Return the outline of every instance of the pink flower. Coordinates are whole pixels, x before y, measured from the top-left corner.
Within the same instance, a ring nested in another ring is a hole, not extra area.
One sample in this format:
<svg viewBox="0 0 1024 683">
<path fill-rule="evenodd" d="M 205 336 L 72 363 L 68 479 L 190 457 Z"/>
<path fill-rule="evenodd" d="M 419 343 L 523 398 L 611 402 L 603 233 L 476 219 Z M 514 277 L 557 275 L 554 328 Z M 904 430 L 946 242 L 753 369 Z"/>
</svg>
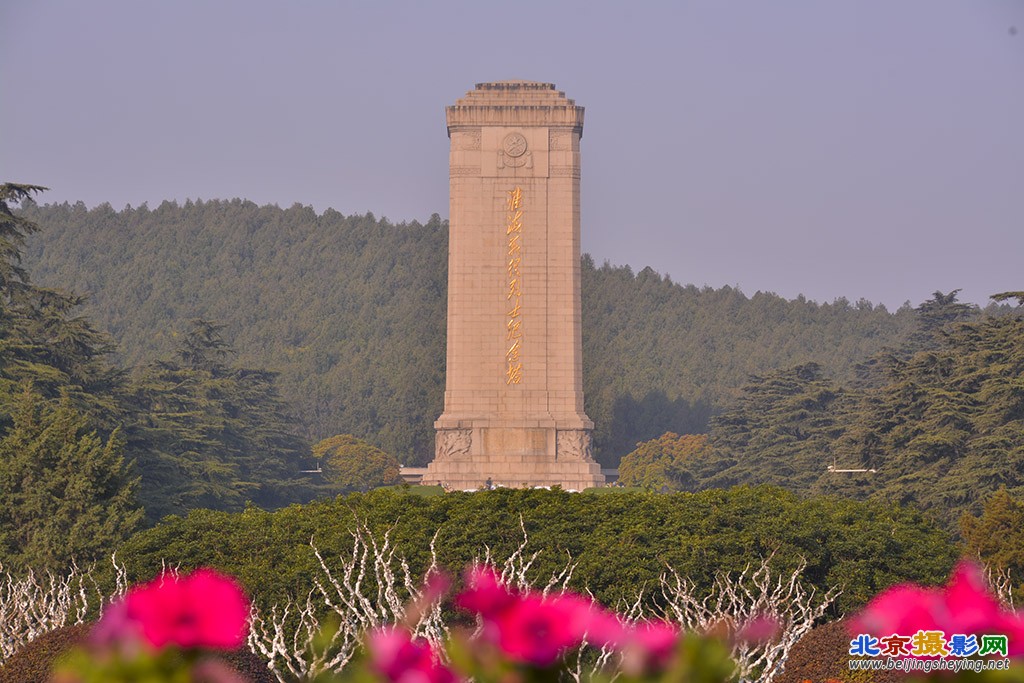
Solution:
<svg viewBox="0 0 1024 683">
<path fill-rule="evenodd" d="M 482 638 L 497 645 L 505 655 L 517 662 L 543 666 L 551 665 L 565 650 L 582 645 L 585 638 L 588 643 L 600 646 L 621 644 L 625 639 L 625 629 L 618 618 L 589 599 L 570 593 L 544 597 L 535 592 L 521 592 L 504 585 L 495 571 L 488 567 L 474 567 L 466 575 L 467 588 L 455 599 L 459 607 L 480 614 L 483 620 Z"/>
<path fill-rule="evenodd" d="M 912 584 L 901 584 L 888 589 L 874 598 L 865 609 L 850 622 L 849 629 L 855 635 L 862 633 L 884 636 L 895 634 L 914 634 L 918 629 L 935 630 L 945 611 L 945 606 L 941 591 L 923 588 Z"/>
<path fill-rule="evenodd" d="M 585 639 L 588 644 L 597 647 L 621 648 L 627 642 L 632 631 L 626 626 L 618 615 L 595 604 L 591 604 L 591 609 L 587 617 Z"/>
<path fill-rule="evenodd" d="M 990 593 L 982 569 L 972 562 L 960 561 L 944 590 L 944 608 L 943 620 L 946 626 L 954 626 L 964 633 L 971 633 L 988 628 L 1012 615 L 1002 605 L 996 597 Z"/>
<path fill-rule="evenodd" d="M 134 648 L 142 639 L 141 625 L 129 618 L 126 601 L 122 599 L 108 605 L 104 611 L 102 617 L 90 631 L 89 640 L 91 644 L 101 649 L 113 649 L 121 647 Z"/>
<path fill-rule="evenodd" d="M 426 641 L 414 641 L 408 631 L 391 627 L 374 630 L 368 634 L 367 643 L 372 668 L 393 683 L 451 683 L 456 680 L 453 672 L 440 662 L 436 654 Z"/>
<path fill-rule="evenodd" d="M 637 622 L 633 628 L 623 648 L 623 668 L 632 675 L 662 671 L 668 666 L 672 659 L 680 636 L 679 628 L 674 624 L 661 620 Z"/>
<path fill-rule="evenodd" d="M 442 597 L 449 590 L 451 583 L 449 579 L 445 574 L 435 571 L 431 571 L 425 579 L 421 597 L 420 599 L 427 603 L 433 603 Z"/>
<path fill-rule="evenodd" d="M 592 606 L 590 602 L 573 595 L 564 595 L 548 599 L 535 594 L 528 594 L 519 599 L 493 617 L 494 632 L 499 648 L 514 661 L 542 666 L 551 665 L 566 649 L 581 646 L 587 627 L 589 614 Z"/>
<path fill-rule="evenodd" d="M 490 567 L 473 566 L 466 573 L 466 589 L 455 598 L 456 605 L 468 611 L 479 613 L 486 619 L 498 614 L 514 604 L 518 597 L 518 592 L 511 590 L 502 583 L 497 573 Z"/>
<path fill-rule="evenodd" d="M 878 595 L 848 626 L 852 635 L 865 633 L 877 636 L 900 635 L 912 635 L 919 630 L 937 630 L 949 634 L 1004 634 L 1008 636 L 1009 654 L 1013 656 L 1024 654 L 1024 615 L 1006 610 L 989 591 L 981 568 L 969 561 L 962 561 L 956 568 L 944 589 L 927 589 L 911 584 L 897 585 Z"/>
<path fill-rule="evenodd" d="M 982 569 L 971 561 L 961 561 L 944 590 L 944 599 L 946 610 L 946 619 L 943 623 L 943 631 L 960 633 L 1003 634 L 1008 635 L 1008 656 L 1015 657 L 1024 655 L 1024 612 L 1014 612 L 1005 608 L 989 590 Z"/>
<path fill-rule="evenodd" d="M 239 648 L 245 641 L 248 627 L 249 603 L 243 591 L 234 580 L 208 569 L 201 569 L 182 579 L 166 575 L 144 585 L 133 588 L 124 599 L 127 621 L 139 624 L 146 641 L 158 649 L 172 644 L 184 648 L 207 648 L 229 650 Z"/>
<path fill-rule="evenodd" d="M 647 665 L 671 657 L 678 634 L 676 628 L 661 622 L 644 623 L 637 627 L 626 626 L 619 616 L 587 598 L 569 592 L 547 597 L 531 591 L 519 591 L 505 586 L 492 568 L 475 567 L 467 574 L 465 591 L 456 597 L 456 604 L 463 608 L 480 614 L 483 620 L 482 639 L 494 644 L 512 661 L 544 667 L 551 665 L 568 650 L 585 644 L 634 651 L 634 659 Z"/>
</svg>

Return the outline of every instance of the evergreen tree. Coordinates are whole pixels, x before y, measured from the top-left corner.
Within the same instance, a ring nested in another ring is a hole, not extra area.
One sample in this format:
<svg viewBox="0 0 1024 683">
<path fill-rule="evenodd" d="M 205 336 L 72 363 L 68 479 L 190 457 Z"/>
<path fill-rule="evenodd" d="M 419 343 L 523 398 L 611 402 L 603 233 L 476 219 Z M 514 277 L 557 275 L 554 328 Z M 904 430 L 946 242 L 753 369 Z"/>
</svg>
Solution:
<svg viewBox="0 0 1024 683">
<path fill-rule="evenodd" d="M 128 476 L 122 440 L 117 428 L 124 415 L 121 399 L 122 373 L 107 361 L 114 344 L 75 311 L 83 301 L 70 293 L 34 286 L 20 261 L 27 236 L 39 230 L 33 221 L 13 211 L 9 203 L 22 202 L 24 210 L 40 186 L 7 183 L 0 186 L 0 562 L 15 567 L 58 568 L 72 559 L 91 559 L 108 551 L 137 527 L 141 514 L 135 501 L 136 481 Z"/>
<path fill-rule="evenodd" d="M 0 441 L 0 563 L 16 568 L 61 569 L 73 560 L 91 560 L 115 547 L 138 527 L 142 514 L 134 496 L 138 480 L 129 476 L 123 455 L 123 442 L 117 432 L 105 440 L 89 429 L 87 418 L 75 410 L 66 395 L 53 406 L 26 384 L 19 397 L 12 427 Z"/>
<path fill-rule="evenodd" d="M 801 493 L 827 493 L 920 506 L 952 529 L 963 512 L 980 513 L 982 499 L 1002 486 L 1016 496 L 1024 487 L 1024 315 L 1002 310 L 976 321 L 948 323 L 948 315 L 934 316 L 947 321 L 931 329 L 935 337 L 919 338 L 924 347 L 876 357 L 876 378 L 854 390 L 837 388 L 821 376 L 818 366 L 807 365 L 754 378 L 731 408 L 713 421 L 709 439 L 711 456 L 694 460 L 690 470 L 699 488 L 745 483 L 773 483 Z M 944 304 L 956 303 L 950 294 Z"/>
<path fill-rule="evenodd" d="M 941 333 L 937 348 L 920 351 L 906 360 L 892 359 L 887 368 L 889 383 L 870 394 L 851 419 L 849 431 L 835 446 L 840 455 L 878 469 L 878 480 L 872 487 L 874 496 L 928 507 L 947 524 L 954 525 L 962 512 L 980 513 L 982 498 L 1005 485 L 1011 492 L 1024 488 L 1024 385 L 1020 379 L 1024 371 L 1024 317 L 1005 313 L 975 322 L 955 324 Z M 849 494 L 846 488 L 837 484 L 833 491 Z"/>
<path fill-rule="evenodd" d="M 744 483 L 756 484 L 767 483 L 805 491 L 831 463 L 830 445 L 843 431 L 839 406 L 850 398 L 824 376 L 821 367 L 815 363 L 808 363 L 785 370 L 751 378 L 732 408 L 713 420 L 710 434 L 711 456 L 694 461 L 690 469 L 704 487 L 721 487 Z"/>
<path fill-rule="evenodd" d="M 1007 301 L 1010 299 L 1017 299 L 1017 306 L 1024 306 L 1024 291 L 1009 291 L 995 294 L 990 297 L 992 300 L 999 303 Z"/>
<path fill-rule="evenodd" d="M 1015 582 L 1014 593 L 1018 595 L 1024 593 L 1024 497 L 1011 495 L 1006 488 L 1000 488 L 985 501 L 982 514 L 978 516 L 964 515 L 960 521 L 963 539 L 968 551 L 986 564 L 990 569 L 1007 571 Z"/>
<path fill-rule="evenodd" d="M 0 430 L 10 425 L 10 412 L 19 386 L 26 381 L 47 398 L 54 399 L 62 395 L 70 397 L 76 406 L 108 432 L 117 426 L 121 413 L 117 397 L 124 375 L 106 360 L 115 347 L 109 337 L 96 331 L 88 320 L 74 313 L 83 301 L 80 297 L 57 290 L 32 285 L 27 271 L 20 266 L 25 239 L 39 230 L 35 223 L 13 212 L 8 202 L 31 202 L 32 194 L 47 189 L 39 186 L 7 183 L 0 185 Z"/>
<path fill-rule="evenodd" d="M 945 294 L 940 291 L 934 292 L 932 298 L 919 305 L 915 310 L 917 322 L 917 328 L 909 339 L 908 348 L 913 351 L 933 349 L 941 343 L 941 333 L 953 323 L 976 317 L 977 307 L 957 301 L 957 295 L 961 290 L 957 289 Z"/>
<path fill-rule="evenodd" d="M 0 291 L 3 295 L 0 299 L 0 305 L 7 304 L 18 299 L 18 294 L 28 288 L 28 274 L 21 266 L 22 252 L 27 236 L 37 231 L 37 226 L 31 221 L 14 213 L 9 204 L 31 201 L 34 194 L 48 189 L 41 186 L 11 183 L 0 184 Z"/>
<path fill-rule="evenodd" d="M 298 475 L 303 461 L 309 461 L 309 447 L 297 432 L 276 390 L 274 373 L 226 365 L 227 358 L 234 352 L 220 334 L 224 326 L 196 318 L 185 333 L 175 360 L 159 361 L 144 368 L 133 384 L 132 401 L 137 414 L 129 436 L 131 451 L 137 455 L 142 477 L 141 488 L 151 522 L 167 514 L 179 514 L 196 507 L 239 511 L 248 500 L 264 507 L 275 507 L 308 499 L 312 494 L 309 484 Z"/>
</svg>

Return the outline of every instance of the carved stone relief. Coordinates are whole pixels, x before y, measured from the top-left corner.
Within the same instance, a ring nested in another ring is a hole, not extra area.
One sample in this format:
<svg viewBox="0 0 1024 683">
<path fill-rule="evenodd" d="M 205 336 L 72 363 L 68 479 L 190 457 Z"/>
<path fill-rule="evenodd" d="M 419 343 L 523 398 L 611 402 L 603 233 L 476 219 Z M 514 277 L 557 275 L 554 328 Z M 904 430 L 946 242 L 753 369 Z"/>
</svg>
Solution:
<svg viewBox="0 0 1024 683">
<path fill-rule="evenodd" d="M 532 152 L 528 151 L 528 146 L 526 138 L 521 133 L 510 133 L 504 137 L 501 149 L 498 152 L 498 168 L 519 168 L 524 167 L 529 168 L 533 168 Z"/>
<path fill-rule="evenodd" d="M 475 130 L 461 131 L 455 139 L 455 149 L 473 151 L 481 149 L 481 130 Z"/>
<path fill-rule="evenodd" d="M 556 460 L 571 460 L 592 461 L 592 445 L 591 434 L 589 430 L 559 430 L 556 436 Z"/>
<path fill-rule="evenodd" d="M 442 459 L 448 459 L 468 455 L 472 444 L 472 430 L 468 429 L 443 429 L 436 432 L 436 447 L 435 458 L 439 460 Z"/>
<path fill-rule="evenodd" d="M 549 133 L 549 149 L 553 151 L 571 151 L 571 144 L 570 133 L 563 131 L 551 130 Z"/>
</svg>

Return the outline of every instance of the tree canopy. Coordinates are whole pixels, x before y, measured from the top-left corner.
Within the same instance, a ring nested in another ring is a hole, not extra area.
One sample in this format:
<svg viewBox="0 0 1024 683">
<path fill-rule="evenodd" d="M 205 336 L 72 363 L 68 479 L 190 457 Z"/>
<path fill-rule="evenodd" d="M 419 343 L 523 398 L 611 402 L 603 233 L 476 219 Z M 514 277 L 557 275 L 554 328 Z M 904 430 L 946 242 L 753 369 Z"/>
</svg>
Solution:
<svg viewBox="0 0 1024 683">
<path fill-rule="evenodd" d="M 368 443 L 351 435 L 345 434 L 330 437 L 319 442 L 313 446 L 312 453 L 321 466 L 327 485 L 336 492 L 365 491 L 373 488 L 401 483 L 399 473 L 401 465 L 395 457 Z"/>
<path fill-rule="evenodd" d="M 688 469 L 701 459 L 708 456 L 710 452 L 706 434 L 697 434 L 679 435 L 669 432 L 654 440 L 640 443 L 635 450 L 625 456 L 619 466 L 619 483 L 628 486 L 640 487 L 656 491 L 677 491 L 694 490 L 695 482 Z"/>
<path fill-rule="evenodd" d="M 18 401 L 12 426 L 0 441 L 0 563 L 17 569 L 29 567 L 39 570 L 62 570 L 72 561 L 95 560 L 116 546 L 139 527 L 143 512 L 136 501 L 137 478 L 132 477 L 125 459 L 123 441 L 117 431 L 105 440 L 88 427 L 88 420 L 74 409 L 66 396 L 54 406 L 26 385 Z"/>
<path fill-rule="evenodd" d="M 277 394 L 275 373 L 227 364 L 234 351 L 221 335 L 222 325 L 196 318 L 183 335 L 175 359 L 153 362 L 132 377 L 130 401 L 134 419 L 129 431 L 129 442 L 143 476 L 141 490 L 151 522 L 167 514 L 181 514 L 198 507 L 238 511 L 249 501 L 270 508 L 313 498 L 313 484 L 299 473 L 310 461 L 310 447 L 297 431 L 287 407 Z"/>
<path fill-rule="evenodd" d="M 523 542 L 523 527 L 529 539 L 528 554 L 537 553 L 530 572 L 542 582 L 572 562 L 572 587 L 589 590 L 608 606 L 643 595 L 654 601 L 659 578 L 668 564 L 706 589 L 718 571 L 739 572 L 760 557 L 771 557 L 774 569 L 787 572 L 807 560 L 804 580 L 822 591 L 839 584 L 845 588 L 837 609 L 852 610 L 892 583 L 910 580 L 936 584 L 944 580 L 959 554 L 946 533 L 912 509 L 817 496 L 799 496 L 775 487 L 761 486 L 668 495 L 611 489 L 583 493 L 512 489 L 424 496 L 393 487 L 270 512 L 251 507 L 240 513 L 194 511 L 186 518 L 172 517 L 134 536 L 118 553 L 132 577 L 151 577 L 165 561 L 189 567 L 213 566 L 238 576 L 267 606 L 291 596 L 305 596 L 318 566 L 310 541 L 331 564 L 335 556 L 352 551 L 352 530 L 363 524 L 379 539 L 389 530 L 393 548 L 407 559 L 414 577 L 427 570 L 432 543 L 442 568 L 454 575 L 488 549 L 497 558 L 506 558 Z"/>
<path fill-rule="evenodd" d="M 731 407 L 712 420 L 706 455 L 687 460 L 671 488 L 700 489 L 746 483 L 770 483 L 803 493 L 820 492 L 918 505 L 953 529 L 962 513 L 980 514 L 983 499 L 1001 487 L 1018 496 L 1024 484 L 1024 315 L 1006 310 L 961 323 L 959 315 L 936 315 L 937 308 L 959 309 L 954 295 L 937 297 L 920 308 L 921 327 L 929 334 L 915 335 L 905 346 L 875 356 L 867 382 L 864 374 L 843 386 L 836 378 L 826 376 L 818 364 L 805 364 L 752 377 Z M 638 447 L 637 454 L 662 446 L 656 441 Z M 936 327 L 936 318 L 947 321 Z"/>
<path fill-rule="evenodd" d="M 74 311 L 81 299 L 65 292 L 35 286 L 20 263 L 26 237 L 39 229 L 34 223 L 13 211 L 9 203 L 29 201 L 34 193 L 44 190 L 40 185 L 0 184 L 0 562 L 10 567 L 34 566 L 40 569 L 61 567 L 73 559 L 90 560 L 115 545 L 137 528 L 142 514 L 135 497 L 137 482 L 124 459 L 124 443 L 117 427 L 124 413 L 118 399 L 124 375 L 107 360 L 113 344 Z"/>
<path fill-rule="evenodd" d="M 1024 594 L 1024 496 L 1010 494 L 1006 488 L 1000 488 L 985 500 L 982 513 L 976 516 L 966 514 L 961 518 L 960 523 L 964 542 L 969 552 L 984 562 L 992 571 L 1007 571 L 1011 579 L 1015 579 L 1014 595 Z"/>
</svg>

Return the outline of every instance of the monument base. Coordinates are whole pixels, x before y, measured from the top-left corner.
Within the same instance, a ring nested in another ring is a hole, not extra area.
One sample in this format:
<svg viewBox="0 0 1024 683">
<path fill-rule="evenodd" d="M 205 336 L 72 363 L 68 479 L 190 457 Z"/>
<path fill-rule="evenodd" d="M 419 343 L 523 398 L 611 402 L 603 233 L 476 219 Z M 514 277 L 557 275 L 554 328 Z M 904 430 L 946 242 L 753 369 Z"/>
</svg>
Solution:
<svg viewBox="0 0 1024 683">
<path fill-rule="evenodd" d="M 421 482 L 426 485 L 442 485 L 455 490 L 474 490 L 491 486 L 522 488 L 559 486 L 564 489 L 577 491 L 606 485 L 599 464 L 592 459 L 590 428 L 559 429 L 555 427 L 461 426 L 437 429 L 435 458 L 426 469 Z"/>
</svg>

